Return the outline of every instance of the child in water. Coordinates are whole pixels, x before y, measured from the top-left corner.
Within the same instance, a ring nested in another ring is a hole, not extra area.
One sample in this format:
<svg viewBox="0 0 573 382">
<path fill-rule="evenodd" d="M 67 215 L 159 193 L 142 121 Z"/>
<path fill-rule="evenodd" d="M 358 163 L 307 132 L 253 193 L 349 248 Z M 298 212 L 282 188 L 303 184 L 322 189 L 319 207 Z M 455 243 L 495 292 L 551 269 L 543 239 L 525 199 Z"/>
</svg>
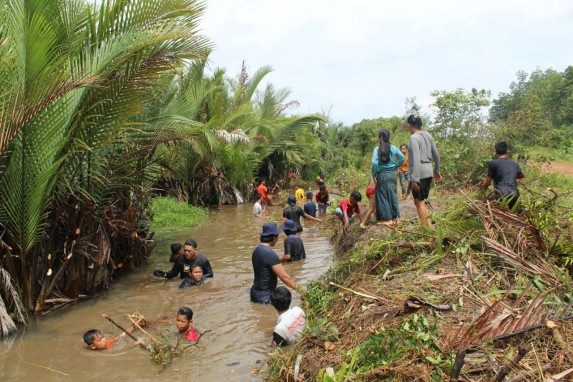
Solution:
<svg viewBox="0 0 573 382">
<path fill-rule="evenodd" d="M 92 350 L 106 350 L 111 348 L 115 342 L 127 334 L 124 332 L 114 338 L 108 339 L 106 337 L 100 329 L 90 329 L 83 334 L 83 339 L 87 346 Z M 139 345 L 145 347 L 144 341 L 139 340 L 135 342 L 135 345 Z M 128 333 L 130 333 L 136 328 L 132 324 L 127 330 Z M 143 317 L 140 317 L 137 322 L 139 325 L 142 321 Z"/>
<path fill-rule="evenodd" d="M 187 341 L 199 341 L 201 334 L 193 325 L 193 311 L 188 307 L 183 307 L 178 310 L 176 318 L 176 326 L 178 330 L 179 334 L 184 335 Z"/>
<path fill-rule="evenodd" d="M 203 274 L 202 267 L 199 265 L 193 265 L 188 275 L 185 279 L 180 285 L 179 288 L 184 288 L 201 285 L 205 282 L 206 278 Z"/>
<path fill-rule="evenodd" d="M 183 253 L 183 248 L 181 244 L 179 243 L 173 243 L 175 244 L 171 244 L 171 255 L 169 261 L 170 262 L 174 263 Z"/>
</svg>

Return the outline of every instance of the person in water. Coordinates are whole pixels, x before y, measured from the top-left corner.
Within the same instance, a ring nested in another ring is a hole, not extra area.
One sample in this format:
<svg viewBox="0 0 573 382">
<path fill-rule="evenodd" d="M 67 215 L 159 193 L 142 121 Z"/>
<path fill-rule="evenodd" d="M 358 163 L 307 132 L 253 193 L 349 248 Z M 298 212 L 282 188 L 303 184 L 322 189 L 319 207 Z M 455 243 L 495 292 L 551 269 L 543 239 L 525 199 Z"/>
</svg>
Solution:
<svg viewBox="0 0 573 382">
<path fill-rule="evenodd" d="M 293 289 L 297 289 L 297 284 L 286 272 L 283 267 L 277 254 L 271 248 L 278 242 L 278 237 L 282 232 L 275 223 L 270 222 L 263 225 L 263 229 L 260 235 L 260 243 L 255 249 L 252 254 L 252 261 L 254 276 L 253 284 L 250 290 L 250 300 L 255 303 L 264 304 L 270 303 L 270 298 L 272 291 L 277 287 L 277 278 L 279 278 L 288 286 Z"/>
<path fill-rule="evenodd" d="M 169 262 L 174 263 L 182 254 L 183 256 L 183 246 L 179 243 L 173 243 L 175 244 L 171 244 L 171 255 L 169 261 Z"/>
<path fill-rule="evenodd" d="M 183 335 L 187 341 L 199 341 L 201 334 L 193 324 L 193 311 L 188 307 L 181 307 L 178 311 L 176 317 L 176 326 L 179 334 Z"/>
<path fill-rule="evenodd" d="M 106 350 L 111 348 L 115 342 L 122 338 L 126 336 L 125 331 L 116 337 L 108 339 L 105 335 L 101 330 L 96 328 L 97 329 L 91 329 L 85 332 L 83 336 L 83 339 L 87 346 L 92 350 Z M 127 329 L 128 333 L 134 332 L 135 328 L 134 324 Z M 140 340 L 135 342 L 135 345 L 146 346 L 144 342 Z M 141 316 L 137 321 L 138 325 L 144 319 Z"/>
<path fill-rule="evenodd" d="M 283 225 L 282 228 L 284 232 L 287 236 L 284 242 L 284 255 L 280 259 L 281 262 L 285 262 L 298 261 L 306 258 L 305 248 L 302 240 L 300 236 L 296 235 L 297 227 L 295 222 L 291 220 L 287 219 Z"/>
<path fill-rule="evenodd" d="M 182 279 L 187 277 L 193 265 L 201 265 L 205 277 L 213 277 L 213 271 L 210 263 L 207 257 L 197 251 L 197 242 L 192 239 L 187 239 L 184 245 L 184 255 L 178 258 L 170 271 L 166 272 L 159 270 L 155 270 L 153 273 L 154 276 L 170 279 L 178 275 Z"/>
<path fill-rule="evenodd" d="M 310 191 L 306 193 L 307 202 L 304 205 L 303 209 L 306 214 L 313 217 L 317 217 L 317 205 L 313 200 L 313 193 Z"/>
<path fill-rule="evenodd" d="M 203 274 L 201 266 L 197 264 L 192 266 L 191 270 L 188 277 L 186 277 L 179 287 L 181 289 L 204 284 L 207 278 Z"/>
<path fill-rule="evenodd" d="M 290 195 L 287 199 L 288 206 L 283 210 L 283 216 L 282 225 L 288 219 L 293 220 L 296 224 L 297 228 L 297 232 L 302 232 L 303 228 L 300 222 L 300 218 L 303 217 L 303 218 L 319 222 L 321 222 L 321 219 L 309 215 L 305 213 L 303 209 L 296 204 L 296 200 L 295 196 Z"/>
<path fill-rule="evenodd" d="M 272 291 L 271 298 L 271 304 L 277 311 L 279 315 L 276 325 L 273 332 L 273 340 L 272 342 L 274 346 L 282 346 L 290 344 L 300 337 L 305 327 L 305 312 L 299 307 L 290 308 L 291 300 L 291 292 L 285 287 L 279 286 Z"/>
</svg>

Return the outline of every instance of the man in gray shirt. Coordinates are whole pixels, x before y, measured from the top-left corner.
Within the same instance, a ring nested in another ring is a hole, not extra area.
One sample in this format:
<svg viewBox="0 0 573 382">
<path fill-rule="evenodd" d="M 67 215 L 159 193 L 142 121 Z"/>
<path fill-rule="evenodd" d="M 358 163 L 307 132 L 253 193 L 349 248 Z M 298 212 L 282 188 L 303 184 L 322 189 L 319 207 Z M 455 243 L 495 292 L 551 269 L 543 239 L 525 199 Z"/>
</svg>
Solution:
<svg viewBox="0 0 573 382">
<path fill-rule="evenodd" d="M 408 151 L 408 160 L 411 190 L 420 220 L 422 226 L 431 226 L 432 222 L 428 216 L 428 212 L 425 201 L 428 197 L 432 182 L 432 180 L 441 181 L 442 177 L 440 171 L 440 157 L 433 139 L 429 133 L 421 130 L 422 126 L 422 121 L 419 116 L 411 115 L 407 119 L 408 129 L 411 135 Z"/>
</svg>

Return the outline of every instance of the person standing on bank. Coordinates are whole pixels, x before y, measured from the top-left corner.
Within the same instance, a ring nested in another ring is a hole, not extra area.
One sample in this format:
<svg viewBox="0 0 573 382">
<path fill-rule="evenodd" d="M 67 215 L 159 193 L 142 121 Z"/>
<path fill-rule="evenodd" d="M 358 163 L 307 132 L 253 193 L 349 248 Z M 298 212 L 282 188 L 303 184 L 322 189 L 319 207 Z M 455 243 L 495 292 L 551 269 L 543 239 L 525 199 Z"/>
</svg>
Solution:
<svg viewBox="0 0 573 382">
<path fill-rule="evenodd" d="M 252 254 L 252 262 L 254 274 L 254 281 L 250 291 L 250 300 L 255 303 L 264 304 L 270 303 L 272 291 L 277 287 L 277 278 L 279 278 L 289 287 L 296 290 L 298 286 L 296 282 L 287 274 L 283 267 L 277 254 L 271 248 L 278 242 L 278 237 L 282 231 L 275 223 L 270 222 L 263 225 L 262 231 L 260 234 L 260 243 L 255 249 Z"/>
<path fill-rule="evenodd" d="M 442 181 L 442 176 L 440 172 L 440 157 L 433 138 L 428 132 L 422 131 L 422 121 L 420 117 L 412 114 L 407 118 L 408 128 L 411 135 L 409 144 L 408 153 L 410 185 L 415 206 L 416 206 L 420 221 L 423 226 L 431 226 L 432 222 L 428 216 L 428 212 L 425 201 L 428 198 L 433 178 L 437 182 Z"/>
<path fill-rule="evenodd" d="M 224 187 L 224 176 L 222 172 L 218 172 L 217 178 L 215 180 L 216 193 L 217 197 L 218 207 L 219 210 L 222 209 L 222 199 Z"/>
<path fill-rule="evenodd" d="M 398 199 L 396 171 L 402 164 L 405 159 L 404 154 L 396 147 L 390 144 L 390 132 L 383 128 L 379 133 L 379 146 L 375 147 L 373 151 L 372 162 L 372 176 L 376 181 L 375 191 L 376 199 L 376 209 L 377 225 L 393 226 L 400 215 L 399 203 Z"/>
</svg>

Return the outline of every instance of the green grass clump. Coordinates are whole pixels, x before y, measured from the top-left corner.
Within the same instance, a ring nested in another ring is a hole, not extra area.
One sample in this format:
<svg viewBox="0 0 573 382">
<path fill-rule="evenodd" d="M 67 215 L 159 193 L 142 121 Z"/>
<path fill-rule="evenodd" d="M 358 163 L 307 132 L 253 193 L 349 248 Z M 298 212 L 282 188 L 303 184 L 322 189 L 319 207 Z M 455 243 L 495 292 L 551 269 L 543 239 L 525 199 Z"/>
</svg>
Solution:
<svg viewBox="0 0 573 382">
<path fill-rule="evenodd" d="M 171 197 L 157 197 L 153 199 L 150 207 L 151 213 L 153 217 L 150 225 L 152 230 L 169 230 L 184 229 L 200 225 L 207 220 L 208 214 L 205 208 L 193 206 L 183 202 L 179 202 L 175 199 Z"/>
</svg>

